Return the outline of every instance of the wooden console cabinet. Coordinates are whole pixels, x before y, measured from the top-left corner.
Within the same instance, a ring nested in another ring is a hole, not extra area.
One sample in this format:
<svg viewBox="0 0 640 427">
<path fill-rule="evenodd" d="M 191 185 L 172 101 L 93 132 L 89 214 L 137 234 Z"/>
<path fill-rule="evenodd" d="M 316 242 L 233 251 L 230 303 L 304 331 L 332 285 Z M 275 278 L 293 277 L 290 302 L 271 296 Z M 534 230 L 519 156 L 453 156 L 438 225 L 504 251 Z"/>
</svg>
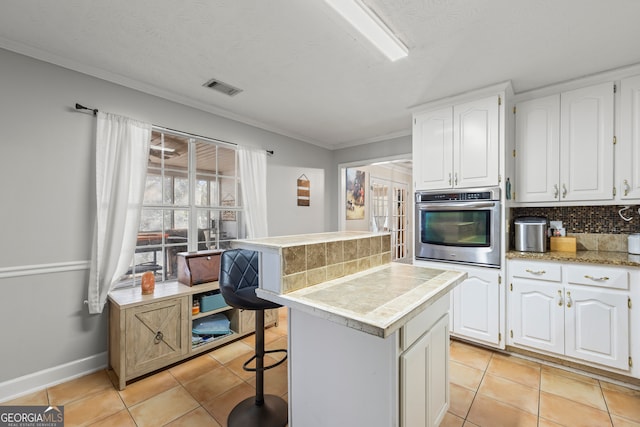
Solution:
<svg viewBox="0 0 640 427">
<path fill-rule="evenodd" d="M 198 354 L 215 348 L 249 334 L 255 332 L 254 312 L 235 309 L 227 306 L 211 311 L 192 315 L 193 299 L 199 295 L 219 289 L 218 282 L 211 282 L 189 287 L 176 281 L 157 284 L 153 295 L 141 295 L 139 287 L 115 290 L 109 294 L 109 364 L 118 378 L 119 389 L 123 391 L 128 381 Z M 222 312 L 229 318 L 231 333 L 203 343 L 192 344 L 191 333 L 193 320 L 216 314 Z M 265 326 L 277 325 L 277 310 L 266 310 L 265 315 Z"/>
</svg>

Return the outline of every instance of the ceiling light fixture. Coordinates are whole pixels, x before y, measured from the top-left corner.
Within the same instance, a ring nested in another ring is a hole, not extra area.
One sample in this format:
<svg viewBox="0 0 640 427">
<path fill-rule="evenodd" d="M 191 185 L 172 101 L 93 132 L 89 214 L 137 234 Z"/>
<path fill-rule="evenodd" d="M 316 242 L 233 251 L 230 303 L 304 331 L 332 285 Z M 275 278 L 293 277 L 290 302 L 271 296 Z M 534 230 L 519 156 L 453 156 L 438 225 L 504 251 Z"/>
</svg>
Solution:
<svg viewBox="0 0 640 427">
<path fill-rule="evenodd" d="M 151 145 L 150 148 L 152 150 L 159 151 L 167 153 L 174 153 L 176 150 L 173 148 L 163 147 L 155 145 Z"/>
<path fill-rule="evenodd" d="M 360 0 L 324 0 L 355 28 L 361 33 L 376 47 L 392 61 L 408 56 L 408 49 L 393 33 L 374 11 L 373 11 Z"/>
</svg>

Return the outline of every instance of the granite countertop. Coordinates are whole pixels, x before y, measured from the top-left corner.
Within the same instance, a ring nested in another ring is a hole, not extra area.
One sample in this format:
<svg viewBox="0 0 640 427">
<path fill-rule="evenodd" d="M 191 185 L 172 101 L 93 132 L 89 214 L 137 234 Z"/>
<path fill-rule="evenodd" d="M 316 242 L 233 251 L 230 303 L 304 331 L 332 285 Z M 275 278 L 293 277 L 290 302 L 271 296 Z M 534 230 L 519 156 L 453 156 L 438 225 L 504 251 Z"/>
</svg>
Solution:
<svg viewBox="0 0 640 427">
<path fill-rule="evenodd" d="M 576 252 L 570 252 L 548 251 L 543 253 L 525 252 L 511 250 L 506 253 L 506 259 L 521 259 L 528 260 L 553 261 L 598 264 L 616 266 L 621 266 L 640 267 L 640 255 L 635 255 L 624 252 L 599 251 L 585 250 L 580 250 Z"/>
<path fill-rule="evenodd" d="M 330 321 L 374 335 L 386 338 L 451 290 L 466 278 L 466 273 L 442 270 L 397 263 L 389 263 L 384 265 L 285 294 L 278 294 L 261 289 L 255 291 L 259 297 L 324 318 Z"/>
</svg>

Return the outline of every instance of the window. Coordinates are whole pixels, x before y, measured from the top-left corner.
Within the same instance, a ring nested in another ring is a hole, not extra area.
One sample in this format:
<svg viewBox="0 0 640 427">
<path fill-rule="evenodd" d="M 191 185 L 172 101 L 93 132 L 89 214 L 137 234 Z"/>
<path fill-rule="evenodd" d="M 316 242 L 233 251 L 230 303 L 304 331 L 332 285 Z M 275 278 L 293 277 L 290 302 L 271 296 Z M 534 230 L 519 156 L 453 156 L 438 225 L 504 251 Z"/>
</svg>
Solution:
<svg viewBox="0 0 640 427">
<path fill-rule="evenodd" d="M 127 274 L 122 279 L 122 284 L 133 284 L 145 271 L 153 271 L 157 281 L 177 279 L 177 253 L 188 251 L 229 248 L 231 240 L 245 237 L 245 229 L 240 201 L 240 189 L 235 146 L 209 139 L 153 128 L 143 204 L 135 254 Z"/>
</svg>

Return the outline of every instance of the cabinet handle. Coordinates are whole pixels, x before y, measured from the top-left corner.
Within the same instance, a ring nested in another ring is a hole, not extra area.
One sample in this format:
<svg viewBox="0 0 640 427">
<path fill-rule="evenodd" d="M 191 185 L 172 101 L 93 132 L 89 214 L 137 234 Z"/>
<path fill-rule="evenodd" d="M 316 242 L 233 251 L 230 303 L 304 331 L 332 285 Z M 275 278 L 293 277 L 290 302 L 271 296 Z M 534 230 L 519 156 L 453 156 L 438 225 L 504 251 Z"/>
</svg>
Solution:
<svg viewBox="0 0 640 427">
<path fill-rule="evenodd" d="M 572 302 L 571 298 L 570 293 L 571 292 L 567 291 L 567 308 L 571 308 L 572 306 Z"/>
<path fill-rule="evenodd" d="M 594 281 L 605 281 L 609 280 L 609 277 L 604 276 L 602 277 L 598 277 L 598 278 L 588 275 L 583 276 L 587 279 L 590 279 Z"/>
<path fill-rule="evenodd" d="M 457 171 L 454 175 L 454 185 L 457 186 L 458 184 L 458 176 Z"/>
<path fill-rule="evenodd" d="M 630 190 L 630 187 L 627 180 L 625 179 L 623 182 L 624 188 L 625 186 L 624 192 L 624 196 L 627 196 Z"/>
<path fill-rule="evenodd" d="M 545 270 L 541 270 L 535 271 L 528 269 L 525 270 L 525 271 L 531 274 L 538 275 L 542 275 L 546 273 L 546 271 Z"/>
<path fill-rule="evenodd" d="M 449 175 L 448 183 L 450 187 L 452 184 L 452 175 L 451 173 L 447 174 Z"/>
<path fill-rule="evenodd" d="M 155 336 L 154 340 L 154 344 L 156 344 L 160 343 L 163 339 L 163 333 L 160 331 L 158 331 Z"/>
<path fill-rule="evenodd" d="M 563 190 L 562 197 L 565 198 L 566 198 L 567 193 L 567 189 L 564 183 L 563 186 L 562 184 Z"/>
<path fill-rule="evenodd" d="M 554 199 L 557 199 L 559 194 L 559 189 L 557 184 L 554 184 Z"/>
<path fill-rule="evenodd" d="M 558 294 L 559 298 L 558 305 L 561 306 L 563 305 L 562 290 L 558 290 Z"/>
</svg>

